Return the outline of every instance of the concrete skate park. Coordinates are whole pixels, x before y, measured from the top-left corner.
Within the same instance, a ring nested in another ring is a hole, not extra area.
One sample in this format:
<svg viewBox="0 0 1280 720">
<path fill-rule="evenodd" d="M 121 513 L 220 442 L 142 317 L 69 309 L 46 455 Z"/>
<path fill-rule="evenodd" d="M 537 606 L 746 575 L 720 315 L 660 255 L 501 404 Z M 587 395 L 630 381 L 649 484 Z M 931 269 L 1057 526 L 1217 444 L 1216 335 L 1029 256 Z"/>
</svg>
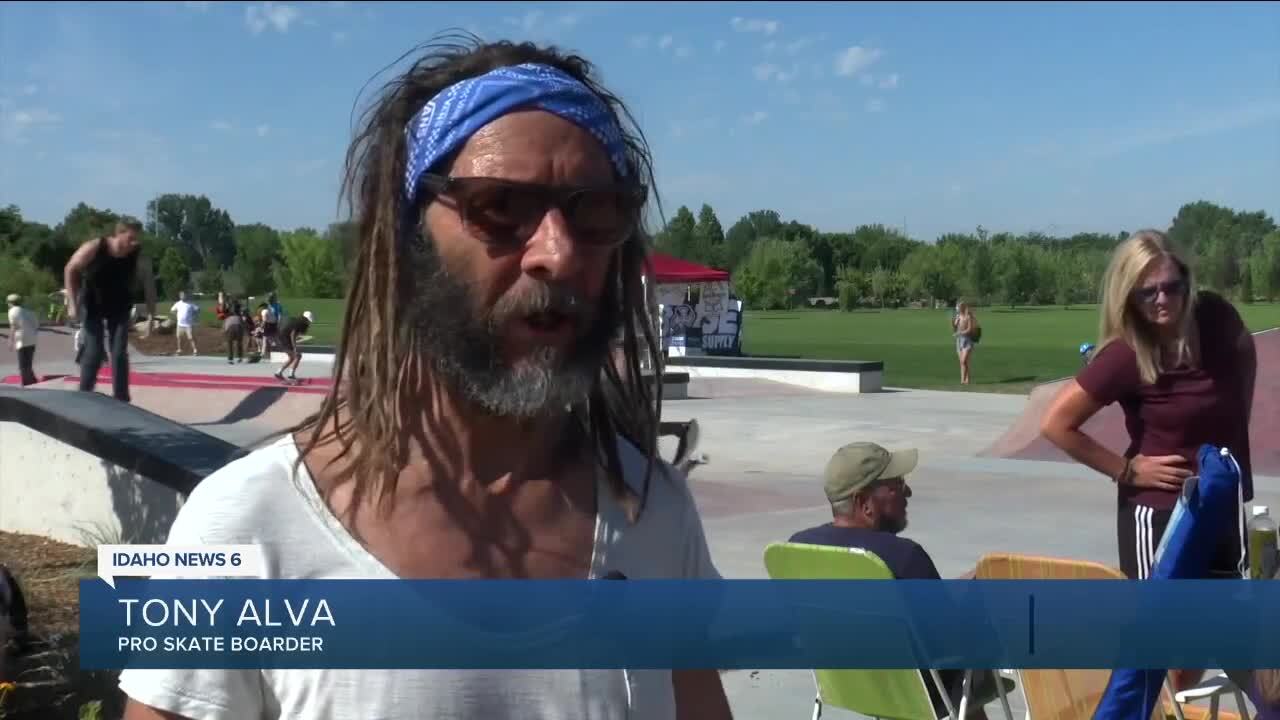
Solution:
<svg viewBox="0 0 1280 720">
<path fill-rule="evenodd" d="M 691 482 L 718 569 L 728 578 L 764 578 L 764 546 L 830 518 L 819 476 L 832 450 L 850 441 L 869 440 L 891 448 L 919 447 L 922 465 L 912 477 L 911 525 L 905 534 L 929 550 L 943 576 L 960 576 L 986 553 L 1010 551 L 1116 564 L 1114 487 L 1105 479 L 1071 462 L 1037 436 L 1038 421 L 1057 384 L 1042 385 L 1028 396 L 878 388 L 878 378 L 862 387 L 877 392 L 832 391 L 840 382 L 802 383 L 776 371 L 768 381 L 735 371 L 728 377 L 690 371 L 683 398 L 664 401 L 664 420 L 698 419 L 708 464 L 695 469 Z M 217 357 L 157 357 L 131 353 L 133 406 L 111 400 L 109 378 L 93 394 L 77 393 L 71 335 L 64 328 L 44 328 L 36 358 L 36 370 L 45 380 L 28 388 L 0 385 L 0 529 L 82 544 L 92 528 L 110 527 L 131 542 L 161 542 L 184 494 L 210 472 L 313 411 L 324 396 L 330 365 L 314 358 L 304 360 L 298 375 L 310 381 L 288 388 L 271 379 L 271 364 L 231 365 Z M 1280 444 L 1274 431 L 1280 422 L 1280 331 L 1257 334 L 1259 365 L 1251 438 L 1258 502 L 1280 507 Z M 736 718 L 757 720 L 808 716 L 815 691 L 810 672 L 761 670 L 728 672 L 724 678 Z M 1125 440 L 1118 409 L 1111 406 L 1085 427 L 1117 450 Z M 16 357 L 0 342 L 0 378 L 17 374 Z M 1022 697 L 1009 696 L 1016 716 L 1022 717 Z M 828 707 L 827 717 L 855 717 Z"/>
</svg>

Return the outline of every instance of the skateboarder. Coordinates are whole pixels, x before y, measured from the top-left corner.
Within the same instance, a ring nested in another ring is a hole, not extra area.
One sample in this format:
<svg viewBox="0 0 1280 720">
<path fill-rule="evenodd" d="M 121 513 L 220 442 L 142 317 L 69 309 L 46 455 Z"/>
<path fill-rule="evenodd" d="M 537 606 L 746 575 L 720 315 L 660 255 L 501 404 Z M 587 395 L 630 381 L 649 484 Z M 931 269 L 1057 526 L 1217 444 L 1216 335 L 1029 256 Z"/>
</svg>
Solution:
<svg viewBox="0 0 1280 720">
<path fill-rule="evenodd" d="M 292 383 L 297 381 L 296 370 L 300 363 L 301 353 L 298 347 L 298 338 L 309 330 L 314 318 L 312 312 L 308 310 L 299 317 L 290 318 L 279 330 L 277 335 L 278 343 L 282 350 L 289 355 L 284 366 L 273 375 L 279 380 Z M 289 372 L 288 378 L 284 376 L 285 370 Z"/>
<path fill-rule="evenodd" d="M 113 393 L 117 400 L 129 402 L 127 345 L 135 282 L 142 280 L 148 312 L 148 333 L 154 323 L 156 294 L 151 262 L 143 252 L 139 239 L 143 226 L 136 219 L 123 218 L 116 224 L 113 234 L 86 241 L 73 255 L 64 268 L 68 318 L 82 322 L 85 343 L 81 366 L 80 391 L 93 391 L 106 353 L 106 338 L 110 339 Z"/>
</svg>

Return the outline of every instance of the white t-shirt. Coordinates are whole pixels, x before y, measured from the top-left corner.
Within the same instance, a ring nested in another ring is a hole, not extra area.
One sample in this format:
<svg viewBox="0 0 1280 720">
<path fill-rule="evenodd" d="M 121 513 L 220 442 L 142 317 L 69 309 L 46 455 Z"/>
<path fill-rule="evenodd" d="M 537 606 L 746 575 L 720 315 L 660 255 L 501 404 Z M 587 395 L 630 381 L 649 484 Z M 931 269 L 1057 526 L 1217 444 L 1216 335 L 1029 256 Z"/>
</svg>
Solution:
<svg viewBox="0 0 1280 720">
<path fill-rule="evenodd" d="M 675 707 L 670 670 L 571 670 L 126 670 L 119 685 L 134 700 L 196 720 L 423 720 L 675 720 Z M 169 535 L 169 544 L 256 544 L 264 548 L 264 578 L 395 578 L 393 574 L 351 536 L 321 498 L 304 464 L 295 475 L 292 468 L 299 451 L 292 437 L 285 437 L 215 472 L 200 483 L 180 510 Z M 702 523 L 683 476 L 662 463 L 639 522 L 629 526 L 623 510 L 602 480 L 591 564 L 593 579 L 617 570 L 628 578 L 719 578 L 710 558 Z M 646 460 L 631 444 L 620 440 L 626 480 L 634 488 L 642 479 Z"/>
<path fill-rule="evenodd" d="M 8 311 L 8 320 L 13 339 L 17 342 L 15 346 L 19 349 L 36 346 L 39 330 L 39 324 L 34 312 L 22 306 L 11 306 Z"/>
<path fill-rule="evenodd" d="M 172 306 L 171 311 L 176 317 L 178 327 L 188 328 L 193 326 L 198 316 L 199 311 L 198 306 L 181 300 Z"/>
</svg>

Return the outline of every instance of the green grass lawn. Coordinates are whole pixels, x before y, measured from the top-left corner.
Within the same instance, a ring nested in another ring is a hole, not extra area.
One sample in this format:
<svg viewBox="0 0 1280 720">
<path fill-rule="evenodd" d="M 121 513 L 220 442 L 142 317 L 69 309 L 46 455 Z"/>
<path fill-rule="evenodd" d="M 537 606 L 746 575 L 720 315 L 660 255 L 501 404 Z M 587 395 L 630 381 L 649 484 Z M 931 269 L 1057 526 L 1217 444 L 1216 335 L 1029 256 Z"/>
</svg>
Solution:
<svg viewBox="0 0 1280 720">
<path fill-rule="evenodd" d="M 747 354 L 830 359 L 880 360 L 885 363 L 885 384 L 893 386 L 960 390 L 959 369 L 950 328 L 951 310 L 898 310 L 842 312 L 838 311 L 748 312 L 744 326 L 744 350 Z M 1079 344 L 1096 341 L 1098 317 L 1096 305 L 1068 308 L 1054 307 L 1007 308 L 989 307 L 977 310 L 984 336 L 971 357 L 972 390 L 1024 393 L 1033 385 L 1074 374 L 1080 367 Z M 1255 332 L 1280 325 L 1280 304 L 1237 305 L 1249 328 Z"/>
<path fill-rule="evenodd" d="M 340 299 L 309 299 L 281 298 L 281 302 L 287 315 L 293 317 L 310 310 L 316 318 L 309 333 L 312 337 L 310 343 L 320 345 L 330 345 L 335 344 L 340 333 L 344 301 Z M 200 317 L 203 324 L 215 327 L 221 326 L 214 313 L 216 298 L 208 298 L 200 303 Z M 158 302 L 157 306 L 157 314 L 167 314 L 173 302 Z M 251 311 L 255 311 L 257 304 L 265 301 L 265 296 L 253 301 Z"/>
<path fill-rule="evenodd" d="M 892 386 L 959 390 L 959 370 L 950 329 L 950 310 L 878 310 L 850 312 L 809 310 L 786 312 L 747 311 L 744 329 L 744 351 L 750 355 L 857 360 L 879 360 L 885 363 L 885 384 Z M 1079 344 L 1096 340 L 1098 315 L 1096 306 L 1080 306 L 1069 309 L 1058 307 L 1015 308 L 991 307 L 978 309 L 984 337 L 972 356 L 972 381 L 969 390 L 1014 393 L 1024 393 L 1037 384 L 1072 375 L 1080 368 Z M 316 315 L 311 344 L 335 345 L 340 329 L 343 300 L 286 298 L 281 300 L 289 316 L 310 310 Z M 1236 305 L 1253 332 L 1280 326 L 1280 304 Z M 206 321 L 216 325 L 211 302 L 201 308 Z"/>
</svg>

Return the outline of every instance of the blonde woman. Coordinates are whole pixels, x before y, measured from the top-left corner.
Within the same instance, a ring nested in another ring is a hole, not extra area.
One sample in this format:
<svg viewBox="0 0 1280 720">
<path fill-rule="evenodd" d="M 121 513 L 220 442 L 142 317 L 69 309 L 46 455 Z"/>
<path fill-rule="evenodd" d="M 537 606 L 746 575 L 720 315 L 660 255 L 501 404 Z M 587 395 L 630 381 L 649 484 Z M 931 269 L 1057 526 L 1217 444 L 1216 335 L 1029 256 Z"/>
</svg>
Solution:
<svg viewBox="0 0 1280 720">
<path fill-rule="evenodd" d="M 1256 368 L 1254 342 L 1234 307 L 1218 294 L 1196 291 L 1192 272 L 1162 232 L 1146 230 L 1133 234 L 1116 249 L 1104 279 L 1098 347 L 1092 359 L 1054 400 L 1042 424 L 1043 435 L 1077 461 L 1107 476 L 1118 486 L 1117 532 L 1121 570 L 1133 580 L 1150 576 L 1156 552 L 1185 479 L 1195 473 L 1198 448 L 1206 443 L 1229 448 L 1241 464 L 1244 500 L 1253 497 L 1248 431 Z M 1122 456 L 1109 451 L 1080 429 L 1090 417 L 1114 401 L 1123 408 L 1130 443 Z M 1218 542 L 1211 577 L 1238 578 L 1246 558 L 1234 523 Z"/>
<path fill-rule="evenodd" d="M 956 315 L 952 318 L 953 331 L 961 372 L 961 384 L 966 385 L 970 383 L 970 356 L 976 342 L 975 336 L 978 326 L 977 319 L 967 302 L 958 302 Z"/>
</svg>

